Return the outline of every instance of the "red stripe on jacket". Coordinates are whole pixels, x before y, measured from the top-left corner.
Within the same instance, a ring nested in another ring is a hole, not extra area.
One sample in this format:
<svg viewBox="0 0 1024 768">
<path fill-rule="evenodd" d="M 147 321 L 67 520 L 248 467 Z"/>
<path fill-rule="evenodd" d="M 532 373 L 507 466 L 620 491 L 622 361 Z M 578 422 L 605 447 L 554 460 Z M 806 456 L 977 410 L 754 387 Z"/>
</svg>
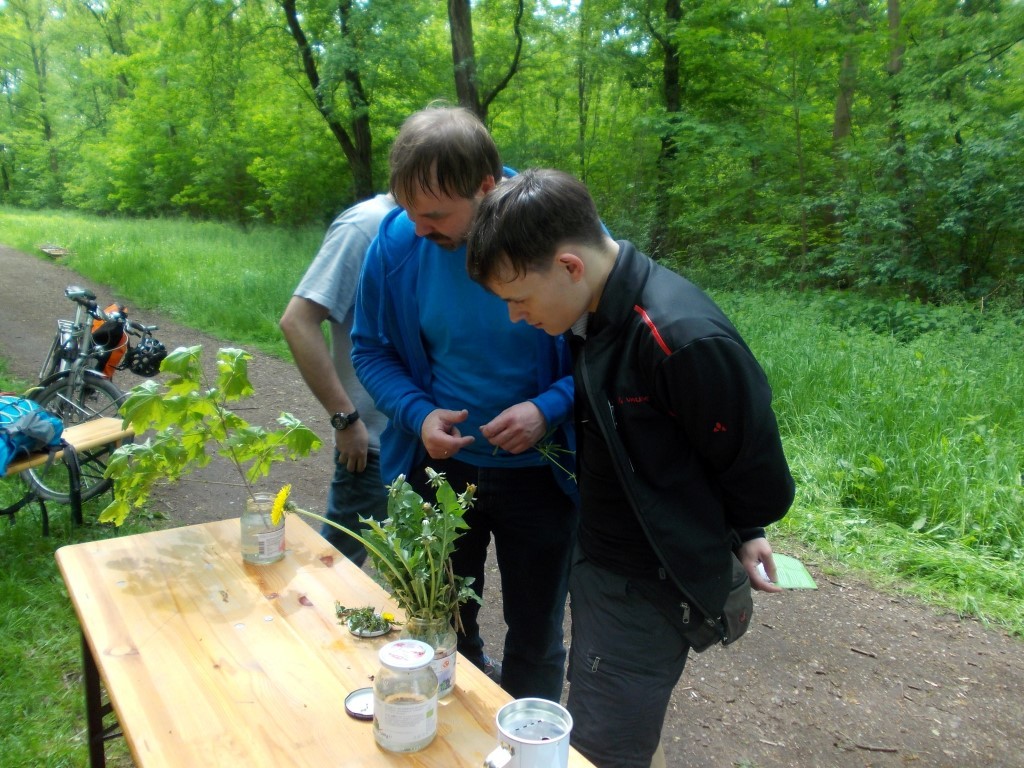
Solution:
<svg viewBox="0 0 1024 768">
<path fill-rule="evenodd" d="M 643 321 L 651 331 L 655 340 L 659 346 L 666 355 L 671 355 L 671 350 L 665 342 L 657 328 L 654 322 L 643 307 L 635 304 L 634 309 L 640 316 Z"/>
</svg>

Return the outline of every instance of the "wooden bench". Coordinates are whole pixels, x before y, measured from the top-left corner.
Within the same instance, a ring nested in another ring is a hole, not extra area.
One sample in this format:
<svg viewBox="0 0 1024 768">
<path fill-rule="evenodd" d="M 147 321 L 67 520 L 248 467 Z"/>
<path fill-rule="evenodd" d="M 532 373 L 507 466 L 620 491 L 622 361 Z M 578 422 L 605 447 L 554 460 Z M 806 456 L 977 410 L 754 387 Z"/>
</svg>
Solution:
<svg viewBox="0 0 1024 768">
<path fill-rule="evenodd" d="M 75 458 L 69 457 L 63 448 L 52 455 L 46 452 L 37 452 L 10 463 L 4 477 L 13 477 L 29 469 L 43 465 L 50 461 L 62 460 L 68 472 L 70 504 L 75 524 L 82 524 L 79 457 L 86 456 L 85 463 L 89 461 L 88 455 L 95 449 L 112 445 L 117 446 L 135 436 L 131 428 L 123 428 L 121 419 L 112 417 L 100 417 L 65 429 L 62 435 L 64 442 L 74 450 Z M 28 493 L 16 503 L 0 510 L 0 515 L 8 515 L 13 523 L 15 513 L 33 501 L 39 503 L 42 514 L 43 535 L 49 535 L 48 513 L 43 499 L 30 487 Z"/>
</svg>

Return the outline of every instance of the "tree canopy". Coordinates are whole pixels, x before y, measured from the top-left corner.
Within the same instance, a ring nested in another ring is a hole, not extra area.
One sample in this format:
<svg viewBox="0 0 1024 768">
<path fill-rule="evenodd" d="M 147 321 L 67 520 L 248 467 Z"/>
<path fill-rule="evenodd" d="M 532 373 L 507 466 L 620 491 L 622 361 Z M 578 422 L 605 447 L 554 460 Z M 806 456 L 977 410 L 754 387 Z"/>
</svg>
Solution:
<svg viewBox="0 0 1024 768">
<path fill-rule="evenodd" d="M 247 223 L 322 224 L 344 206 L 386 187 L 387 148 L 405 116 L 436 99 L 463 104 L 485 119 L 511 167 L 552 166 L 572 172 L 587 182 L 613 235 L 630 238 L 656 256 L 792 285 L 883 286 L 918 298 L 983 297 L 1024 292 L 1024 57 L 1024 4 L 999 0 L 696 0 L 330 0 L 0 0 L 0 203 L 137 216 L 182 215 Z"/>
</svg>

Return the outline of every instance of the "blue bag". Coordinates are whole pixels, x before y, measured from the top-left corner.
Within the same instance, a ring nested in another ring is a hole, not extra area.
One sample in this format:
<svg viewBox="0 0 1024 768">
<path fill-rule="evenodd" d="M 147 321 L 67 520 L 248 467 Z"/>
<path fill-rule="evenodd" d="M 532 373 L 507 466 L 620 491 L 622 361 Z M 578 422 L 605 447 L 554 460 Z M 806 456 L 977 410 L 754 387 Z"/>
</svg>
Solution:
<svg viewBox="0 0 1024 768">
<path fill-rule="evenodd" d="M 0 475 L 5 474 L 10 463 L 20 456 L 43 450 L 52 451 L 60 447 L 62 443 L 63 424 L 61 420 L 43 409 L 33 401 L 13 395 L 0 395 Z"/>
</svg>

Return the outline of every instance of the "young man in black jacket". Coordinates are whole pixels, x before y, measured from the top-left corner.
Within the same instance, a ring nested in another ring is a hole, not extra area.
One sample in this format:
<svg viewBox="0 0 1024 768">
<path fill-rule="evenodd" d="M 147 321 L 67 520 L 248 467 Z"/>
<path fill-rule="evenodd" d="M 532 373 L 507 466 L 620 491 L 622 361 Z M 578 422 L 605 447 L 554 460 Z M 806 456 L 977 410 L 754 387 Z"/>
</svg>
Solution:
<svg viewBox="0 0 1024 768">
<path fill-rule="evenodd" d="M 687 280 L 653 262 L 626 241 L 613 241 L 604 231 L 586 187 L 567 173 L 536 169 L 504 181 L 480 203 L 468 242 L 467 267 L 472 278 L 506 301 L 512 322 L 524 321 L 553 335 L 569 332 L 573 343 L 581 520 L 570 580 L 572 624 L 568 707 L 574 719 L 573 745 L 600 768 L 647 768 L 656 749 L 672 689 L 680 677 L 697 628 L 719 617 L 732 583 L 732 561 L 737 556 L 754 588 L 773 593 L 780 589 L 758 573 L 761 564 L 771 580 L 777 573 L 763 527 L 784 517 L 793 500 L 794 485 L 782 447 L 766 375 L 735 328 L 712 300 Z"/>
</svg>

